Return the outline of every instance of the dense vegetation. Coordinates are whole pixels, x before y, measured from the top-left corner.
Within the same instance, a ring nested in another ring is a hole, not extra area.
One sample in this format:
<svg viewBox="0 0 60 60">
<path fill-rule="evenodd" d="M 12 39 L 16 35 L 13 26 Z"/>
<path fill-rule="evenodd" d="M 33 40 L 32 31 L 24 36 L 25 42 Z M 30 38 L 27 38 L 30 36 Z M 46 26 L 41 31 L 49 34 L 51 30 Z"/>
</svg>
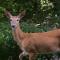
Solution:
<svg viewBox="0 0 60 60">
<path fill-rule="evenodd" d="M 23 31 L 26 32 L 42 32 L 58 28 L 60 27 L 60 8 L 59 3 L 60 5 L 60 0 L 0 0 L 0 60 L 18 60 L 18 56 L 20 52 L 19 50 L 20 50 L 18 46 L 17 47 L 16 42 L 13 41 L 13 37 L 12 36 L 10 22 L 9 21 L 4 14 L 4 10 L 6 9 L 10 11 L 13 15 L 16 15 L 23 10 L 26 10 L 26 14 L 24 18 L 21 20 L 21 24 L 20 24 L 22 28 Z M 49 59 L 50 57 L 51 55 L 52 57 L 52 54 L 48 54 Z M 41 55 L 39 55 L 38 58 L 41 57 Z M 42 57 L 43 59 L 44 60 L 44 58 Z M 37 25 L 38 24 L 40 25 Z"/>
</svg>

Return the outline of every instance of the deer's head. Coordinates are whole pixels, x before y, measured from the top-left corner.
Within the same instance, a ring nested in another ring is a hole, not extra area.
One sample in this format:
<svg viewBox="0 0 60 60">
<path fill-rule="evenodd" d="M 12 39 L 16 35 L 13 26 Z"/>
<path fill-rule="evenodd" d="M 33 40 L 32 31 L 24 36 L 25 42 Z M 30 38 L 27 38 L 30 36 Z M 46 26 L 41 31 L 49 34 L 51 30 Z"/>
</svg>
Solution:
<svg viewBox="0 0 60 60">
<path fill-rule="evenodd" d="M 16 16 L 12 16 L 12 15 L 9 11 L 5 10 L 4 13 L 5 11 L 5 15 L 9 18 L 12 28 L 14 28 L 18 25 L 20 20 L 21 20 L 22 16 L 23 18 L 25 14 L 25 10 L 20 13 Z"/>
</svg>

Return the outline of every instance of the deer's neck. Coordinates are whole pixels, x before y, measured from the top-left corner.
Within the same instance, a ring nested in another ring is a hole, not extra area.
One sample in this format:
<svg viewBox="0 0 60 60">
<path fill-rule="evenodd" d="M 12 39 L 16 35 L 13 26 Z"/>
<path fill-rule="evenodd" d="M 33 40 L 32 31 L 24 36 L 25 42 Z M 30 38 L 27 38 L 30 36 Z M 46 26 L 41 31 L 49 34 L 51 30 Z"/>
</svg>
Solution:
<svg viewBox="0 0 60 60">
<path fill-rule="evenodd" d="M 17 43 L 19 45 L 20 45 L 24 37 L 24 33 L 19 26 L 18 24 L 16 27 L 17 28 L 12 28 L 12 32 L 14 39 Z"/>
</svg>

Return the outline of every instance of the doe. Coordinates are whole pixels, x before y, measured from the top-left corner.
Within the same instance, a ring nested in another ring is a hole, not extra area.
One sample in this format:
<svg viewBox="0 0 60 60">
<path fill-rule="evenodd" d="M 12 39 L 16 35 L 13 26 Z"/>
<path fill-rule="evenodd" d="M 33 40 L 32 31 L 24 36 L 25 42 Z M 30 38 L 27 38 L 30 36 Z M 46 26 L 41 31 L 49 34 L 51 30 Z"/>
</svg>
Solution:
<svg viewBox="0 0 60 60">
<path fill-rule="evenodd" d="M 36 54 L 43 53 L 53 52 L 60 51 L 60 29 L 58 29 L 46 32 L 30 33 L 27 33 L 22 31 L 20 27 L 19 21 L 23 18 L 25 14 L 25 10 L 20 13 L 16 16 L 13 16 L 9 11 L 5 10 L 4 12 L 7 17 L 9 18 L 12 30 L 12 32 L 14 39 L 17 43 L 17 45 L 21 48 L 22 52 L 19 56 L 20 60 L 22 60 L 22 57 L 26 55 L 29 55 L 29 60 L 35 60 L 36 56 Z"/>
</svg>

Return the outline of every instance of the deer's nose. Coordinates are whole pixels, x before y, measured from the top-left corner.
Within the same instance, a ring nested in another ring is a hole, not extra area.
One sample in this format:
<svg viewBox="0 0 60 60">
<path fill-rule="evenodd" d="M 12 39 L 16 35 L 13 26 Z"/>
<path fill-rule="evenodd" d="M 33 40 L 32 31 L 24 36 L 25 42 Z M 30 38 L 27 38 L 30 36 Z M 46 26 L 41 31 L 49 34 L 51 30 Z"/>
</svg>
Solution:
<svg viewBox="0 0 60 60">
<path fill-rule="evenodd" d="M 13 28 L 16 28 L 14 27 L 16 26 L 12 25 Z"/>
</svg>

